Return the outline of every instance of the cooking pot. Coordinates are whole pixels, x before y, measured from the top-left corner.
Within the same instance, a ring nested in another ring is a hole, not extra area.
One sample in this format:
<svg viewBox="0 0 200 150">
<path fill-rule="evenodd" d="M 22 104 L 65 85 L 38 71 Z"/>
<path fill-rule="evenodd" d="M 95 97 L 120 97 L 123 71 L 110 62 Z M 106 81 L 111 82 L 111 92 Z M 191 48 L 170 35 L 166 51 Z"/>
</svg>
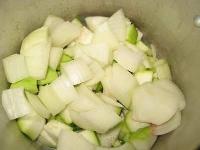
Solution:
<svg viewBox="0 0 200 150">
<path fill-rule="evenodd" d="M 19 52 L 21 42 L 25 36 L 33 30 L 41 26 L 46 17 L 50 14 L 53 14 L 67 19 L 71 19 L 78 15 L 84 16 L 91 15 L 103 15 L 108 16 L 120 8 L 123 8 L 126 16 L 133 20 L 138 27 L 144 32 L 144 38 L 148 43 L 152 43 L 157 47 L 159 56 L 167 58 L 171 67 L 174 81 L 184 92 L 187 102 L 187 108 L 183 111 L 182 124 L 176 131 L 160 137 L 153 148 L 153 150 L 192 150 L 197 149 L 200 144 L 200 71 L 200 29 L 194 25 L 194 17 L 200 13 L 200 0 L 83 0 L 4 0 L 0 0 L 0 59 L 14 53 Z M 0 150 L 28 150 L 47 149 L 32 142 L 22 134 L 20 132 L 15 121 L 9 121 L 0 103 Z M 7 88 L 8 86 L 3 72 L 2 63 L 0 63 L 0 91 Z"/>
</svg>

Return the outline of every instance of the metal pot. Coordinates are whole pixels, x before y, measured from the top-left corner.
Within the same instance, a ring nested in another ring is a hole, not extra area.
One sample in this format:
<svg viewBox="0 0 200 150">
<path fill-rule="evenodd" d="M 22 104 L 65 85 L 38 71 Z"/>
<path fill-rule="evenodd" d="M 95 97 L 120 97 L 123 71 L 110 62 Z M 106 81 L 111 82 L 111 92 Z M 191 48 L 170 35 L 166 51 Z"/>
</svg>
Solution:
<svg viewBox="0 0 200 150">
<path fill-rule="evenodd" d="M 145 34 L 145 39 L 149 42 L 155 44 L 159 51 L 159 55 L 168 59 L 173 73 L 174 81 L 182 88 L 187 100 L 187 106 L 183 113 L 182 125 L 176 131 L 161 137 L 153 148 L 155 150 L 193 150 L 197 148 L 200 143 L 200 117 L 199 119 L 200 111 L 200 91 L 200 79 L 199 81 L 200 73 L 200 28 L 197 28 L 194 24 L 193 18 L 200 13 L 200 1 L 196 0 L 141 0 L 83 0 L 55 0 L 0 0 L 0 59 L 13 53 L 19 50 L 22 39 L 31 31 L 41 26 L 47 15 L 52 14 L 60 16 L 69 19 L 79 15 L 110 15 L 118 9 L 123 8 L 127 16 L 133 20 L 136 24 Z M 44 149 L 33 143 L 18 131 L 15 121 L 9 121 L 0 104 L 0 150 L 12 150 L 16 149 L 23 150 L 29 150 Z M 0 91 L 1 91 L 9 86 L 6 82 L 1 63 L 0 64 Z"/>
</svg>

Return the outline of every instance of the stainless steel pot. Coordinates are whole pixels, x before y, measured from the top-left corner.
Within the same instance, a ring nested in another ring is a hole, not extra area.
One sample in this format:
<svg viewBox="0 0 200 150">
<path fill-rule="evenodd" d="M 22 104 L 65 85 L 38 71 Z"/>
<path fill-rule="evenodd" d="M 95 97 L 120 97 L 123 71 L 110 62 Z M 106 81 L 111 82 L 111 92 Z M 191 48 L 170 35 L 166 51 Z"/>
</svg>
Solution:
<svg viewBox="0 0 200 150">
<path fill-rule="evenodd" d="M 156 150 L 195 150 L 200 144 L 200 78 L 200 29 L 194 26 L 193 18 L 200 13 L 200 0 L 115 0 L 33 0 L 0 0 L 0 59 L 19 50 L 22 39 L 31 31 L 42 25 L 42 23 L 49 13 L 69 19 L 79 15 L 110 15 L 119 8 L 123 8 L 127 16 L 132 19 L 141 30 L 145 33 L 145 37 L 147 41 L 156 45 L 159 50 L 159 55 L 167 58 L 171 66 L 173 72 L 174 80 L 182 89 L 187 99 L 187 106 L 183 113 L 182 125 L 174 132 L 164 136 L 160 137 L 153 149 Z M 23 150 L 35 150 L 41 148 L 28 140 L 25 136 L 21 134 L 17 128 L 15 121 L 9 122 L 0 104 L 0 150 L 12 150 L 16 149 Z M 0 64 L 0 91 L 8 87 L 5 79 L 1 62 Z"/>
</svg>

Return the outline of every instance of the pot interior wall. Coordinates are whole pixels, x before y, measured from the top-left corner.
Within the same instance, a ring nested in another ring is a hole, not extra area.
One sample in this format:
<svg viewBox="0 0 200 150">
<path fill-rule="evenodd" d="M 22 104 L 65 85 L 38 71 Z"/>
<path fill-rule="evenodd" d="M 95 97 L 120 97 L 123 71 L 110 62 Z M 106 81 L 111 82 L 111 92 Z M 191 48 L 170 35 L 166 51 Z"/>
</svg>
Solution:
<svg viewBox="0 0 200 150">
<path fill-rule="evenodd" d="M 50 14 L 57 15 L 66 19 L 70 19 L 78 15 L 104 15 L 108 16 L 118 9 L 123 8 L 127 16 L 133 20 L 136 24 L 145 34 L 145 38 L 149 43 L 153 43 L 157 48 L 160 56 L 167 58 L 171 66 L 173 72 L 174 80 L 182 89 L 187 99 L 187 106 L 183 113 L 182 125 L 174 132 L 164 136 L 160 137 L 153 149 L 156 150 L 194 150 L 200 143 L 200 134 L 197 133 L 200 131 L 200 121 L 199 117 L 200 111 L 200 91 L 199 93 L 200 87 L 200 68 L 200 29 L 193 26 L 193 17 L 198 14 L 200 14 L 200 1 L 196 0 L 167 0 L 95 0 L 58 0 L 54 1 L 50 0 L 21 0 L 17 1 L 11 0 L 0 0 L 0 59 L 13 53 L 18 52 L 22 39 L 31 31 L 41 26 L 45 18 Z M 28 150 L 26 149 L 32 150 L 39 149 L 40 147 L 32 143 L 23 135 L 17 130 L 17 124 L 13 121 L 9 122 L 0 104 L 0 140 L 1 150 L 9 150 L 13 149 Z M 2 64 L 0 64 L 0 91 L 8 87 L 2 68 Z"/>
</svg>

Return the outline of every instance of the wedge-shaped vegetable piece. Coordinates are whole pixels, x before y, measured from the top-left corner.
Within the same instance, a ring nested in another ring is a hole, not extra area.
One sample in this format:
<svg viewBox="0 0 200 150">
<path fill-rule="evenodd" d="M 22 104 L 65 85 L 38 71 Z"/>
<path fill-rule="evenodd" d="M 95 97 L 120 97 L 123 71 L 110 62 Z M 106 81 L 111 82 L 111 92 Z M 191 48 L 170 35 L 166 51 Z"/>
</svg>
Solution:
<svg viewBox="0 0 200 150">
<path fill-rule="evenodd" d="M 12 89 L 4 90 L 2 93 L 2 105 L 7 114 L 8 118 L 11 120 L 21 117 L 28 114 L 30 112 L 30 108 L 28 103 L 24 94 L 24 89 L 22 88 L 14 88 L 16 89 Z"/>
<path fill-rule="evenodd" d="M 80 60 L 84 62 L 88 65 L 92 63 L 94 60 L 89 56 L 85 53 L 84 48 L 85 46 L 78 44 L 80 45 L 77 45 L 73 48 L 75 48 L 74 51 L 74 59 L 76 60 Z"/>
<path fill-rule="evenodd" d="M 134 91 L 133 96 L 132 106 L 133 110 L 133 119 L 137 120 L 138 121 L 151 123 L 156 125 L 160 125 L 169 120 L 178 110 L 182 110 L 184 108 L 185 104 L 185 100 L 183 95 L 179 88 L 173 83 L 169 80 L 159 80 L 152 83 L 147 83 L 140 86 Z"/>
<path fill-rule="evenodd" d="M 45 124 L 45 119 L 40 116 L 35 112 L 32 110 L 30 113 L 18 119 L 17 122 L 20 130 L 30 138 L 30 139 L 35 140 L 36 140 L 36 139 L 39 135 L 43 128 Z"/>
<path fill-rule="evenodd" d="M 43 27 L 36 30 L 31 33 L 23 40 L 21 48 L 20 53 L 25 56 L 25 58 L 29 74 L 32 77 L 39 80 L 45 78 L 46 73 L 48 66 L 49 59 L 49 55 L 51 43 L 49 39 L 48 32 L 48 27 Z"/>
<path fill-rule="evenodd" d="M 85 129 L 95 131 L 99 133 L 104 133 L 108 131 L 110 129 L 117 125 L 121 120 L 121 119 L 112 109 L 108 109 L 108 107 L 99 106 L 97 105 L 98 106 L 94 109 L 89 111 L 84 112 L 80 112 L 70 111 L 70 115 L 74 123 L 80 127 Z"/>
<path fill-rule="evenodd" d="M 126 39 L 129 43 L 134 44 L 138 43 L 137 42 L 138 34 L 137 30 L 134 25 L 135 24 L 132 24 L 127 27 L 127 32 Z"/>
<path fill-rule="evenodd" d="M 64 75 L 62 75 L 54 81 L 52 83 L 50 86 L 53 90 L 54 92 L 58 97 L 58 98 L 66 104 L 67 104 L 77 99 L 78 95 L 78 94 L 74 87 L 67 77 Z"/>
<path fill-rule="evenodd" d="M 63 50 L 63 48 L 56 47 L 52 47 L 50 51 L 49 62 L 49 67 L 53 69 L 54 70 L 56 70 L 58 66 L 62 56 Z"/>
<path fill-rule="evenodd" d="M 153 71 L 147 70 L 143 71 L 140 71 L 135 74 L 135 76 L 137 80 L 140 85 L 147 82 L 152 82 L 153 76 Z"/>
<path fill-rule="evenodd" d="M 80 25 L 79 27 L 78 25 L 68 22 L 64 22 L 60 24 L 52 31 L 51 35 L 52 41 L 53 46 L 63 47 L 67 45 L 80 35 L 81 31 Z"/>
<path fill-rule="evenodd" d="M 97 136 L 95 132 L 94 131 L 84 130 L 80 132 L 79 132 L 83 137 L 91 143 L 95 145 L 99 145 L 99 141 Z"/>
<path fill-rule="evenodd" d="M 29 52 L 27 54 L 23 54 L 25 56 L 28 69 L 30 76 L 35 79 L 40 80 L 45 78 L 48 67 L 49 58 L 50 44 L 51 43 L 40 43 L 33 46 L 34 47 L 29 48 Z"/>
<path fill-rule="evenodd" d="M 150 126 L 150 124 L 136 121 L 132 119 L 132 114 L 133 113 L 129 112 L 126 117 L 125 121 L 129 130 L 132 132 L 135 132 L 139 129 L 144 128 Z"/>
<path fill-rule="evenodd" d="M 111 64 L 112 60 L 112 53 L 108 46 L 108 45 L 102 43 L 100 44 L 91 44 L 87 46 L 86 46 L 83 48 L 85 53 L 89 56 L 94 59 L 98 62 L 103 66 L 105 66 L 109 64 Z"/>
<path fill-rule="evenodd" d="M 62 131 L 59 137 L 58 146 L 57 145 L 57 150 L 95 150 L 95 146 L 86 140 L 84 137 L 77 133 L 70 131 L 64 130 L 66 131 Z"/>
<path fill-rule="evenodd" d="M 42 117 L 48 119 L 50 117 L 50 113 L 47 109 L 42 103 L 37 95 L 32 94 L 28 92 L 24 92 L 26 93 L 26 96 L 29 102 L 35 111 L 36 112 Z"/>
<path fill-rule="evenodd" d="M 83 26 L 81 22 L 78 17 L 76 18 L 75 18 L 70 22 L 77 25 L 80 27 L 84 27 Z"/>
<path fill-rule="evenodd" d="M 9 81 L 7 82 L 14 83 L 23 79 L 29 76 L 27 68 L 25 61 L 25 57 L 22 55 L 16 54 L 12 54 L 14 55 L 11 55 L 3 59 L 3 65 L 7 80 Z"/>
<path fill-rule="evenodd" d="M 92 110 L 95 108 L 96 108 L 96 104 L 95 101 L 93 102 L 90 100 L 91 99 L 82 95 L 80 95 L 78 100 L 76 101 L 75 101 L 69 105 L 69 110 L 72 110 L 78 112 L 84 112 Z"/>
<path fill-rule="evenodd" d="M 139 41 L 136 43 L 136 47 L 143 51 L 143 52 L 148 53 L 149 53 L 150 49 L 147 45 L 144 45 L 146 44 L 141 41 Z"/>
<path fill-rule="evenodd" d="M 62 111 L 65 107 L 66 103 L 60 99 L 51 86 L 48 85 L 40 87 L 39 97 L 42 102 L 46 107 L 51 114 L 55 115 Z"/>
<path fill-rule="evenodd" d="M 166 60 L 162 59 L 160 60 L 159 60 L 155 63 L 156 71 L 156 72 L 158 79 L 167 79 L 171 80 L 172 78 L 170 69 L 168 64 Z"/>
<path fill-rule="evenodd" d="M 92 63 L 88 65 L 93 75 L 93 78 L 85 83 L 86 86 L 93 86 L 98 83 L 102 80 L 104 76 L 104 72 L 103 68 L 99 65 L 100 64 L 94 61 Z"/>
<path fill-rule="evenodd" d="M 109 106 L 118 114 L 120 114 L 121 110 L 123 107 L 123 105 L 122 105 L 116 101 L 116 99 L 110 97 L 102 93 L 98 93 L 98 96 Z"/>
<path fill-rule="evenodd" d="M 124 15 L 124 13 L 122 9 L 119 10 L 112 15 L 108 20 L 108 23 L 110 28 L 119 41 L 123 42 L 124 40 L 125 42 L 127 30 L 126 22 L 126 19 Z"/>
<path fill-rule="evenodd" d="M 71 56 L 64 54 L 63 54 L 61 58 L 60 63 L 66 63 L 72 60 L 73 60 Z"/>
<path fill-rule="evenodd" d="M 72 42 L 72 43 L 68 45 L 68 47 L 64 49 L 63 53 L 71 57 L 74 57 L 75 55 L 75 51 L 78 49 L 82 49 L 82 45 L 78 43 Z"/>
<path fill-rule="evenodd" d="M 96 147 L 96 149 L 94 150 L 135 150 L 134 146 L 133 145 L 129 143 L 126 143 L 122 145 L 121 146 L 109 148 L 101 147 Z"/>
<path fill-rule="evenodd" d="M 125 106 L 128 108 L 130 105 L 132 97 L 133 90 L 137 87 L 138 84 L 137 81 L 134 76 L 122 67 L 116 63 L 114 63 L 112 69 L 112 74 L 110 82 L 111 86 L 111 89 L 110 89 L 113 96 L 118 100 Z"/>
<path fill-rule="evenodd" d="M 27 36 L 25 38 L 22 43 L 20 53 L 26 56 L 27 55 L 34 53 L 34 51 L 30 51 L 29 48 L 30 48 L 37 44 L 42 43 L 47 43 L 49 41 L 48 28 L 49 27 L 42 27 L 38 29 L 37 29 L 32 32 Z"/>
<path fill-rule="evenodd" d="M 101 82 L 103 86 L 103 93 L 109 96 L 112 96 L 111 91 L 111 86 L 110 82 L 112 77 L 112 68 L 113 67 L 109 66 L 106 68 L 105 69 L 104 77 L 101 81 Z"/>
<path fill-rule="evenodd" d="M 59 115 L 64 122 L 64 123 L 69 124 L 73 123 L 72 122 L 72 120 L 70 116 L 70 111 L 69 113 L 68 107 L 64 109 Z"/>
<path fill-rule="evenodd" d="M 56 142 L 45 130 L 41 130 L 43 131 L 41 132 L 39 137 L 38 138 L 37 143 L 39 143 L 41 145 L 48 146 L 46 147 L 56 148 L 57 143 Z"/>
<path fill-rule="evenodd" d="M 80 95 L 89 99 L 93 101 L 91 102 L 97 103 L 95 104 L 103 105 L 104 104 L 100 98 L 91 90 L 84 85 L 79 85 L 81 86 L 77 87 L 77 90 L 79 94 Z"/>
<path fill-rule="evenodd" d="M 120 46 L 118 50 L 114 52 L 114 59 L 123 67 L 128 70 L 132 72 L 135 72 L 142 63 L 143 61 L 143 53 L 142 53 L 138 51 L 137 52 L 130 49 L 125 46 Z"/>
<path fill-rule="evenodd" d="M 61 71 L 68 76 L 69 80 L 71 81 L 73 85 L 76 85 L 89 80 L 92 78 L 92 73 L 91 71 L 85 62 L 81 60 L 74 60 L 70 61 L 70 62 L 63 65 Z"/>
<path fill-rule="evenodd" d="M 130 136 L 130 141 L 134 146 L 136 149 L 137 150 L 150 150 L 153 145 L 155 142 L 157 138 L 157 136 L 153 135 L 151 130 L 150 127 L 145 127 L 147 128 L 143 128 L 139 130 L 136 132 L 132 133 L 131 138 Z"/>
<path fill-rule="evenodd" d="M 162 135 L 170 132 L 174 130 L 179 127 L 179 126 L 181 123 L 181 112 L 177 112 L 170 120 L 165 123 L 158 126 L 153 126 L 153 134 L 156 135 Z"/>
<path fill-rule="evenodd" d="M 112 32 L 107 22 L 104 23 L 97 28 L 94 33 L 93 42 L 93 43 L 97 44 L 95 43 L 104 43 L 108 45 L 111 50 L 113 50 L 117 49 L 117 48 L 119 44 L 119 42 L 115 36 Z"/>
<path fill-rule="evenodd" d="M 21 88 L 19 87 L 24 88 L 24 90 L 26 90 L 32 93 L 37 93 L 38 91 L 37 84 L 37 80 L 34 79 L 29 77 L 30 78 L 26 78 L 22 80 L 15 83 L 11 84 L 10 88 Z"/>
<path fill-rule="evenodd" d="M 62 131 L 63 130 L 71 130 L 73 129 L 69 126 L 56 120 L 50 120 L 44 127 L 38 139 L 38 142 L 46 146 L 51 147 L 56 147 L 57 143 L 58 143 L 58 139 L 59 135 Z"/>
<path fill-rule="evenodd" d="M 120 132 L 120 125 L 117 126 L 107 132 L 103 134 L 98 134 L 98 136 L 101 146 L 106 147 L 110 147 L 114 144 L 118 137 Z"/>
<path fill-rule="evenodd" d="M 98 16 L 95 16 L 91 17 L 86 17 L 85 19 L 86 23 L 90 30 L 94 31 L 102 24 L 107 21 L 108 17 Z"/>
<path fill-rule="evenodd" d="M 76 41 L 77 42 L 83 44 L 90 44 L 91 43 L 93 38 L 93 34 L 90 30 L 85 27 L 82 27 L 80 35 Z"/>
<path fill-rule="evenodd" d="M 45 21 L 44 26 L 47 26 L 49 29 L 50 33 L 60 24 L 64 22 L 65 21 L 61 18 L 53 15 L 49 15 Z"/>
</svg>

